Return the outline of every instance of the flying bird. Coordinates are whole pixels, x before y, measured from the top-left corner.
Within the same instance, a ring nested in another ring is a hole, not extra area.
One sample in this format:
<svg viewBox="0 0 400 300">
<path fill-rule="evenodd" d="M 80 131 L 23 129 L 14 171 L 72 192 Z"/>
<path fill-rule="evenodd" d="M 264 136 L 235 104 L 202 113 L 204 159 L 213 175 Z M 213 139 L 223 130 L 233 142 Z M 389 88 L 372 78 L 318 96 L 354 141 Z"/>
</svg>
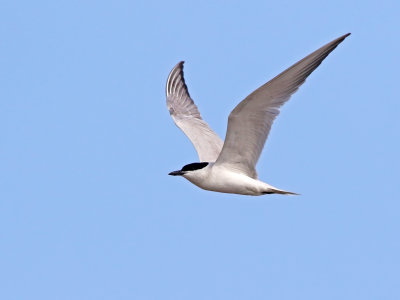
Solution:
<svg viewBox="0 0 400 300">
<path fill-rule="evenodd" d="M 262 151 L 273 122 L 280 112 L 280 107 L 290 99 L 307 78 L 322 62 L 350 33 L 348 33 L 321 47 L 254 91 L 238 104 L 229 115 L 227 132 L 224 143 L 202 118 L 197 107 L 191 98 L 184 80 L 183 67 L 184 61 L 180 62 L 173 68 L 168 77 L 166 87 L 166 103 L 171 116 L 175 123 L 191 141 L 198 154 L 200 162 L 185 165 L 181 170 L 171 172 L 169 175 L 182 176 L 200 188 L 211 191 L 255 196 L 269 194 L 285 194 L 298 195 L 295 193 L 279 189 L 259 180 L 255 167 Z"/>
</svg>

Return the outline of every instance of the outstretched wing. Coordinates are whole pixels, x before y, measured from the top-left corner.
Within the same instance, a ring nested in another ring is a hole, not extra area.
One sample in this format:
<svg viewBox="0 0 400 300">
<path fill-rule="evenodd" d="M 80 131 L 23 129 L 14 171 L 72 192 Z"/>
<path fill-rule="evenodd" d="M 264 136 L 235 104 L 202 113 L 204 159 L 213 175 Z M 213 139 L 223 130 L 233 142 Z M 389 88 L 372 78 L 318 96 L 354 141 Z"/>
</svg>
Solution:
<svg viewBox="0 0 400 300">
<path fill-rule="evenodd" d="M 256 90 L 239 103 L 231 113 L 228 120 L 228 127 L 224 144 L 221 153 L 216 162 L 216 165 L 225 165 L 230 168 L 235 169 L 253 178 L 257 178 L 255 167 L 263 148 L 273 122 L 280 112 L 280 108 L 291 96 L 304 83 L 306 79 L 321 63 L 350 33 L 336 39 L 317 50 L 295 64 Z"/>
<path fill-rule="evenodd" d="M 201 117 L 197 107 L 194 102 L 190 97 L 187 87 L 184 80 L 183 71 L 183 61 L 181 61 L 173 68 L 168 77 L 167 82 L 166 89 L 167 107 L 175 123 L 185 134 L 191 141 L 197 152 L 201 162 L 215 162 L 221 151 L 223 145 L 223 141 L 220 138 Z"/>
</svg>

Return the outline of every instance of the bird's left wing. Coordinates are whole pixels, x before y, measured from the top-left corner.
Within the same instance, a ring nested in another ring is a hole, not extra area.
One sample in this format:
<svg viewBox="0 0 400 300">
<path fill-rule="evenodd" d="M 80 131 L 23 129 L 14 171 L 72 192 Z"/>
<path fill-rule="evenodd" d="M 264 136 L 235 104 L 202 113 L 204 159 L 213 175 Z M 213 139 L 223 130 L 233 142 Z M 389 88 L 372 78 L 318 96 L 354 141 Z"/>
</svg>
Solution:
<svg viewBox="0 0 400 300">
<path fill-rule="evenodd" d="M 216 162 L 216 165 L 223 165 L 254 178 L 257 178 L 255 167 L 263 148 L 273 122 L 276 117 L 280 112 L 280 108 L 303 83 L 306 79 L 337 46 L 350 34 L 346 34 L 325 45 L 298 62 L 259 88 L 253 92 L 237 105 L 230 115 L 228 121 L 228 127 L 224 144 L 221 153 Z"/>
<path fill-rule="evenodd" d="M 223 141 L 220 138 L 201 117 L 198 109 L 194 102 L 191 98 L 184 80 L 183 71 L 183 61 L 181 61 L 173 68 L 168 77 L 166 88 L 167 107 L 175 123 L 185 134 L 191 141 L 197 152 L 201 162 L 215 162 L 221 151 L 223 145 Z"/>
</svg>

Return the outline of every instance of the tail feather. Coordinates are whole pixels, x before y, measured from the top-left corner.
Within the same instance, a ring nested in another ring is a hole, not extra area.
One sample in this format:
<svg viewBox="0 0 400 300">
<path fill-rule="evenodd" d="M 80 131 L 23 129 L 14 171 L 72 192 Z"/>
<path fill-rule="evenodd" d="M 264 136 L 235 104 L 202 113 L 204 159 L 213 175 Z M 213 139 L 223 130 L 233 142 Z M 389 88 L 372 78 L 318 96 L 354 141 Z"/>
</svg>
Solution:
<svg viewBox="0 0 400 300">
<path fill-rule="evenodd" d="M 300 194 L 292 192 L 282 190 L 274 188 L 270 188 L 266 191 L 262 193 L 265 194 L 276 194 L 293 195 L 300 195 Z"/>
</svg>

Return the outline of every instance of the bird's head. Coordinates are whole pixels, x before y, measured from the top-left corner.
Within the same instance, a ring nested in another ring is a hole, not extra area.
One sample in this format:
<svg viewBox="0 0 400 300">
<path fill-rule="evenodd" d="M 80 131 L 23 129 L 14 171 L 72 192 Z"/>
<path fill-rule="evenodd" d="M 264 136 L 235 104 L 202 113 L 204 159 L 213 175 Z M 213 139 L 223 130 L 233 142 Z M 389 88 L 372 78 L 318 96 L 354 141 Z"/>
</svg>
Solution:
<svg viewBox="0 0 400 300">
<path fill-rule="evenodd" d="M 174 171 L 169 173 L 168 175 L 175 176 L 180 176 L 189 177 L 192 175 L 196 175 L 200 173 L 199 170 L 201 170 L 205 168 L 205 167 L 210 164 L 207 162 L 200 162 L 196 163 L 193 163 L 186 165 L 180 170 Z"/>
</svg>

